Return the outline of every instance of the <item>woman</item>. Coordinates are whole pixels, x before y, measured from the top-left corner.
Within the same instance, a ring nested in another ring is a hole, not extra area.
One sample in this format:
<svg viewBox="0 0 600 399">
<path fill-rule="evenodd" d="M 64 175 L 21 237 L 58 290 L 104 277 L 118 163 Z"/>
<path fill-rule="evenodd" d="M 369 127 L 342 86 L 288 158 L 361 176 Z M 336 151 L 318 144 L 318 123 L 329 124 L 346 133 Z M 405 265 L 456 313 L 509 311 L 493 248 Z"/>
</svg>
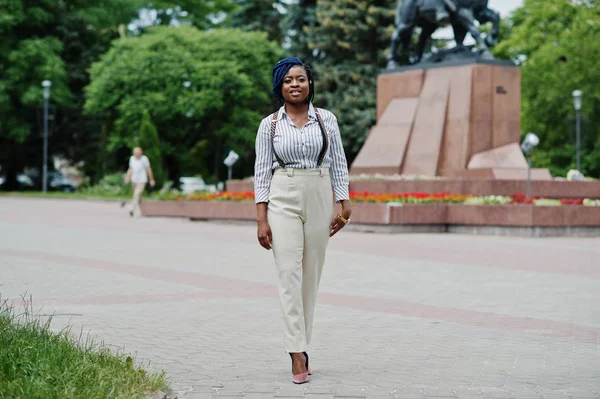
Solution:
<svg viewBox="0 0 600 399">
<path fill-rule="evenodd" d="M 261 246 L 268 250 L 272 248 L 279 277 L 279 296 L 284 319 L 284 338 L 285 348 L 292 358 L 293 383 L 306 383 L 311 372 L 306 347 L 310 343 L 316 298 L 329 238 L 333 236 L 349 222 L 351 213 L 348 189 L 348 169 L 336 117 L 331 112 L 313 107 L 314 85 L 311 70 L 296 58 L 286 58 L 278 62 L 273 69 L 273 95 L 284 106 L 261 122 L 256 138 L 255 193 L 257 208 L 258 239 Z M 341 205 L 342 211 L 334 217 L 333 197 Z"/>
</svg>

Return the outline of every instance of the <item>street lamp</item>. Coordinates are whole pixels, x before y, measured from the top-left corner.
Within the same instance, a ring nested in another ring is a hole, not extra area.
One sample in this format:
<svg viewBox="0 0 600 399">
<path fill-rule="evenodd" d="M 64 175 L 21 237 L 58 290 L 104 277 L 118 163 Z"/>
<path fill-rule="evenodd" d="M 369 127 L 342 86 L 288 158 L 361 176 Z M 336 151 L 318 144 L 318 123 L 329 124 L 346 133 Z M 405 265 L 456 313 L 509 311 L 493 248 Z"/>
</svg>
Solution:
<svg viewBox="0 0 600 399">
<path fill-rule="evenodd" d="M 521 148 L 523 152 L 526 156 L 528 165 L 527 184 L 527 189 L 526 195 L 529 199 L 531 195 L 531 166 L 532 168 L 531 160 L 531 156 L 535 147 L 539 144 L 539 137 L 533 133 L 529 132 L 525 137 L 521 144 Z"/>
<path fill-rule="evenodd" d="M 47 177 L 48 137 L 48 101 L 50 97 L 50 89 L 52 85 L 52 81 L 47 80 L 42 81 L 44 103 L 43 112 L 43 160 L 42 183 L 42 191 L 45 195 L 47 191 Z"/>
<path fill-rule="evenodd" d="M 232 180 L 232 166 L 238 161 L 239 157 L 239 155 L 232 150 L 231 150 L 228 155 L 224 161 L 224 163 L 228 168 L 228 180 Z"/>
<path fill-rule="evenodd" d="M 581 171 L 580 159 L 581 147 L 581 119 L 582 99 L 583 94 L 581 90 L 575 90 L 572 94 L 574 103 L 574 107 L 576 112 L 576 170 Z"/>
</svg>

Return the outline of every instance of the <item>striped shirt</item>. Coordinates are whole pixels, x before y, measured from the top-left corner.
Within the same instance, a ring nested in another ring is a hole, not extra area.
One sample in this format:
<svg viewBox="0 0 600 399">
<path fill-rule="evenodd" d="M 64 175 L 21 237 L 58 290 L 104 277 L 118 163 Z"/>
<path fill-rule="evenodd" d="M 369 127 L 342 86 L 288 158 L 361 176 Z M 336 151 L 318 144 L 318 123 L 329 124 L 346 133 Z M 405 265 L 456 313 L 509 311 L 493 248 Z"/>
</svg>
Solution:
<svg viewBox="0 0 600 399">
<path fill-rule="evenodd" d="M 256 140 L 256 156 L 254 181 L 255 203 L 268 202 L 273 169 L 279 166 L 275 157 L 273 145 L 277 154 L 287 167 L 300 169 L 317 168 L 318 159 L 323 146 L 323 138 L 313 105 L 309 104 L 308 123 L 300 129 L 285 112 L 285 105 L 280 108 L 275 131 L 275 137 L 271 140 L 271 131 L 272 115 L 263 119 L 258 130 Z M 336 201 L 349 200 L 349 188 L 348 169 L 337 120 L 334 114 L 326 110 L 319 109 L 319 113 L 323 120 L 326 132 L 329 137 L 329 147 L 321 167 L 330 169 L 330 173 L 333 191 Z"/>
</svg>

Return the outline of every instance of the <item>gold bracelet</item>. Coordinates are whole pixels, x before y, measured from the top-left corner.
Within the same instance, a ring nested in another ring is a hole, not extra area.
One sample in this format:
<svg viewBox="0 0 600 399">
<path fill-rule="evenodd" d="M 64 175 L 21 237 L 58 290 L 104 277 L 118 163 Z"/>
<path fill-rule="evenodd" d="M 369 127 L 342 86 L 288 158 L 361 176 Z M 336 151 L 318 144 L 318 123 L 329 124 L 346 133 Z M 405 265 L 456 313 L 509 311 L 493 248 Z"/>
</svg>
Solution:
<svg viewBox="0 0 600 399">
<path fill-rule="evenodd" d="M 338 219 L 341 220 L 346 226 L 349 222 L 349 220 L 344 218 L 341 213 L 338 213 L 337 216 Z"/>
</svg>

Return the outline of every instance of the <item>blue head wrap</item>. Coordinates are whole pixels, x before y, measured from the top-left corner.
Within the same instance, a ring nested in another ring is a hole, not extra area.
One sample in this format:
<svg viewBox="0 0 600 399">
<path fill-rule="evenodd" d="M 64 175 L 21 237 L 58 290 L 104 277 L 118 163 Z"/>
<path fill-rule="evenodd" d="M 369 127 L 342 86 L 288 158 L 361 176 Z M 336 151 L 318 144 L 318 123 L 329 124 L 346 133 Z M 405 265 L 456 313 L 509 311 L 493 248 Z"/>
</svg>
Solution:
<svg viewBox="0 0 600 399">
<path fill-rule="evenodd" d="M 291 68 L 295 66 L 301 66 L 306 70 L 309 81 L 309 93 L 307 101 L 312 101 L 314 94 L 314 83 L 311 68 L 304 64 L 299 58 L 289 57 L 280 60 L 273 68 L 272 72 L 273 80 L 273 96 L 281 103 L 285 102 L 282 93 L 283 80 Z"/>
</svg>

